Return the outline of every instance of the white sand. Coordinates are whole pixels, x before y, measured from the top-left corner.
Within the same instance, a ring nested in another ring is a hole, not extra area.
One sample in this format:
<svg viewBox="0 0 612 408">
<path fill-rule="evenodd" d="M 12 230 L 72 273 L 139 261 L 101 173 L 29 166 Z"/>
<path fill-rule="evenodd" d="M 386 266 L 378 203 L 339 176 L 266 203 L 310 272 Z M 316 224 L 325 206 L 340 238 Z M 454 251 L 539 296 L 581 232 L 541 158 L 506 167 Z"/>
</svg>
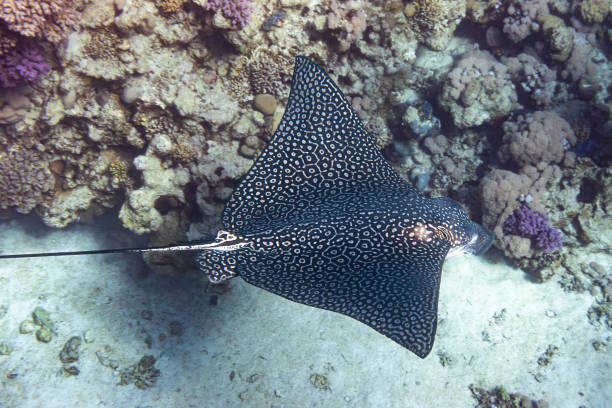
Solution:
<svg viewBox="0 0 612 408">
<path fill-rule="evenodd" d="M 0 356 L 0 407 L 190 407 L 244 406 L 263 407 L 469 407 L 475 404 L 467 385 L 473 383 L 489 388 L 500 385 L 536 399 L 544 398 L 554 407 L 607 407 L 612 399 L 612 343 L 606 351 L 595 351 L 591 342 L 605 340 L 612 332 L 588 324 L 586 314 L 593 301 L 589 295 L 563 292 L 557 283 L 532 283 L 526 274 L 504 264 L 476 258 L 451 259 L 445 264 L 440 299 L 440 322 L 434 350 L 424 361 L 366 326 L 336 314 L 292 303 L 235 279 L 229 292 L 219 296 L 218 306 L 209 305 L 210 293 L 205 293 L 206 285 L 198 275 L 176 278 L 151 275 L 141 280 L 136 275 L 144 266 L 137 255 L 102 255 L 92 256 L 0 261 L 0 304 L 9 308 L 0 322 L 0 342 L 9 342 L 15 350 L 8 356 Z M 61 231 L 46 230 L 30 218 L 0 224 L 0 248 L 5 252 L 90 249 L 134 245 L 133 238 L 128 233 L 94 226 L 77 226 Z M 118 372 L 100 364 L 94 352 L 110 347 L 105 353 L 123 368 L 135 363 L 145 354 L 155 355 L 161 376 L 154 387 L 142 391 L 133 385 L 118 386 Z M 47 309 L 56 323 L 58 335 L 48 344 L 39 343 L 32 334 L 19 334 L 18 326 L 37 305 Z M 67 339 L 86 330 L 94 342 L 81 345 L 78 377 L 61 377 L 58 353 Z M 540 367 L 537 361 L 550 344 L 559 347 L 549 367 Z M 309 380 L 314 373 L 325 375 L 329 382 L 329 390 L 316 389 Z M 169 335 L 169 322 L 180 321 L 185 329 L 181 336 Z M 443 367 L 438 353 L 446 353 L 453 361 Z M 505 308 L 505 318 L 496 323 L 492 316 Z M 142 310 L 152 310 L 152 320 L 142 319 Z M 154 339 L 150 350 L 144 341 L 148 334 Z M 167 335 L 166 341 L 158 341 L 160 332 Z M 7 379 L 8 372 L 19 374 L 13 379 Z"/>
</svg>

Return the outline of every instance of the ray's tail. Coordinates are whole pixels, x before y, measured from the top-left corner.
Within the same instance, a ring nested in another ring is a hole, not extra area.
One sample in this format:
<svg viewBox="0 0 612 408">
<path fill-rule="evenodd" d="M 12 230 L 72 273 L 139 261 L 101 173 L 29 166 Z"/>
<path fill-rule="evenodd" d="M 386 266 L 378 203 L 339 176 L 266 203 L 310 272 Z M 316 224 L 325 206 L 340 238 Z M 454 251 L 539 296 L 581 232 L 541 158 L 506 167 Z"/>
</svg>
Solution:
<svg viewBox="0 0 612 408">
<path fill-rule="evenodd" d="M 242 239 L 231 233 L 222 230 L 218 232 L 217 236 L 213 242 L 209 243 L 194 243 L 153 247 L 118 248 L 77 251 L 53 252 L 30 253 L 16 254 L 0 254 L 0 259 L 10 259 L 65 256 L 86 255 L 120 253 L 141 253 L 164 252 L 193 251 L 202 251 L 197 257 L 198 265 L 203 272 L 208 275 L 211 281 L 221 281 L 226 279 L 235 275 L 235 273 L 228 273 L 235 268 L 235 257 L 230 253 L 243 247 L 252 245 L 249 241 Z M 214 273 L 210 272 L 211 266 L 204 266 L 204 262 L 209 262 L 220 269 Z"/>
</svg>

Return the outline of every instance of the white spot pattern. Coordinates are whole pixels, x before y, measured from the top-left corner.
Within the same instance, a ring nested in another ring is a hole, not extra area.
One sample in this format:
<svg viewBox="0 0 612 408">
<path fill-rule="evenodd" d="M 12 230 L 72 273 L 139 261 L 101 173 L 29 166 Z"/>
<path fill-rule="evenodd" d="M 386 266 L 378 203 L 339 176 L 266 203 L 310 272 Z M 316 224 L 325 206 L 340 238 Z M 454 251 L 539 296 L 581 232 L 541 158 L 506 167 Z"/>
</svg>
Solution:
<svg viewBox="0 0 612 408">
<path fill-rule="evenodd" d="M 289 104 L 274 137 L 229 199 L 223 214 L 224 228 L 245 240 L 252 242 L 252 246 L 232 252 L 204 251 L 197 257 L 201 269 L 215 279 L 239 275 L 248 282 L 296 302 L 345 314 L 367 324 L 423 358 L 432 349 L 437 323 L 437 303 L 442 263 L 452 244 L 437 229 L 452 230 L 459 243 L 468 242 L 462 228 L 471 222 L 458 204 L 451 199 L 426 199 L 397 175 L 376 148 L 355 112 L 337 86 L 320 67 L 304 57 L 297 57 Z M 212 265 L 228 272 L 210 273 Z"/>
</svg>

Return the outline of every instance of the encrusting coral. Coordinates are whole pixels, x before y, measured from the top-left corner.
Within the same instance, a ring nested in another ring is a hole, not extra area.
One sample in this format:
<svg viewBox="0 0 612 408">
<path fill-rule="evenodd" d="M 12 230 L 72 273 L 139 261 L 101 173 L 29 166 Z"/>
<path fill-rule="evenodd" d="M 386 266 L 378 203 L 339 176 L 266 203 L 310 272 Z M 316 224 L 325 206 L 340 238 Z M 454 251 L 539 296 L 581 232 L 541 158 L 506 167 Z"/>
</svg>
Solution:
<svg viewBox="0 0 612 408">
<path fill-rule="evenodd" d="M 54 190 L 55 180 L 45 161 L 37 154 L 20 146 L 15 146 L 6 152 L 0 152 L 0 209 L 12 208 L 21 213 L 28 213 L 38 205 L 49 199 Z"/>
</svg>

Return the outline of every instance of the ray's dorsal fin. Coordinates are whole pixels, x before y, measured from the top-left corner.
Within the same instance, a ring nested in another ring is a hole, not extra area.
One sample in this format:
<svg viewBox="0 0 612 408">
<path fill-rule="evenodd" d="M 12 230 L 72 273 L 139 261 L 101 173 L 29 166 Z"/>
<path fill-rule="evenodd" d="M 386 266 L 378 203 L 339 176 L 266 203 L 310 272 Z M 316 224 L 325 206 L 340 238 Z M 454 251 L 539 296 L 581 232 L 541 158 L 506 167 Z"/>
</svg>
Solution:
<svg viewBox="0 0 612 408">
<path fill-rule="evenodd" d="M 383 188 L 414 190 L 412 186 L 401 179 L 386 161 L 365 129 L 356 112 L 338 87 L 320 67 L 306 57 L 297 57 L 293 77 L 290 96 L 284 115 L 272 139 L 229 199 L 223 213 L 223 224 L 226 229 L 232 231 L 251 232 L 263 229 L 276 221 L 284 219 L 297 212 L 305 216 L 313 198 L 318 195 L 324 199 L 350 185 L 353 191 Z"/>
</svg>

